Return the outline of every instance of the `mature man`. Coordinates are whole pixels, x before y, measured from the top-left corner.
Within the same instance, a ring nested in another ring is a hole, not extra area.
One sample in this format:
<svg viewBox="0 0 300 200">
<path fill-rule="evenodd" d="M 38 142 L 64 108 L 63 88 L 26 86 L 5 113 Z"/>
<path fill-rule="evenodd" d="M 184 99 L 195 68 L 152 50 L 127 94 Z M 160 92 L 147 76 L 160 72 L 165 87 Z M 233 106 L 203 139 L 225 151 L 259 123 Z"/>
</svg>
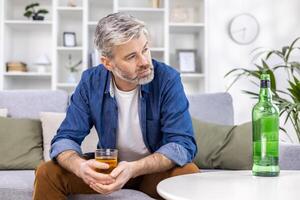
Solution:
<svg viewBox="0 0 300 200">
<path fill-rule="evenodd" d="M 122 187 L 136 189 L 146 193 L 155 198 L 159 198 L 155 188 L 158 182 L 165 178 L 181 174 L 194 173 L 200 171 L 192 162 L 197 150 L 193 134 L 191 119 L 188 110 L 189 105 L 182 86 L 179 74 L 172 68 L 151 58 L 149 47 L 149 36 L 144 23 L 129 15 L 122 13 L 113 13 L 100 20 L 97 26 L 95 36 L 95 44 L 98 50 L 102 52 L 101 60 L 103 64 L 89 69 L 84 72 L 80 82 L 71 98 L 71 103 L 68 108 L 66 117 L 53 139 L 50 154 L 52 161 L 41 164 L 36 171 L 34 199 L 67 199 L 68 194 L 90 194 L 95 193 L 108 194 L 121 189 Z M 96 168 L 105 169 L 109 166 L 82 155 L 80 146 L 83 140 L 88 134 L 94 124 L 99 136 L 98 148 L 118 148 L 120 164 L 109 174 L 96 173 Z"/>
</svg>

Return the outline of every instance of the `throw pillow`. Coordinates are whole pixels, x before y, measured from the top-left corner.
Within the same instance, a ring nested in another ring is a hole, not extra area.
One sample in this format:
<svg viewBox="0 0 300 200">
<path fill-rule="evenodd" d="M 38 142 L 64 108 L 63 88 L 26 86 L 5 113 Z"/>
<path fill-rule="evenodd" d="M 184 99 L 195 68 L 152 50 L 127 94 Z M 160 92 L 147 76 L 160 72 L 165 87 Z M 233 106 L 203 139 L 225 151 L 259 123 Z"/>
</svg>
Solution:
<svg viewBox="0 0 300 200">
<path fill-rule="evenodd" d="M 13 169 L 34 169 L 39 164 L 42 159 L 42 131 L 41 124 L 39 120 L 26 119 L 17 119 L 2 117 L 0 117 L 0 153 L 1 157 L 0 162 L 0 169 L 6 169 L 4 170 Z"/>
<path fill-rule="evenodd" d="M 8 110 L 5 108 L 0 108 L 0 116 L 3 117 L 7 117 Z"/>
<path fill-rule="evenodd" d="M 45 112 L 41 112 L 40 114 L 40 118 L 42 123 L 43 135 L 43 143 L 44 151 L 43 149 L 44 160 L 46 161 L 50 160 L 50 156 L 49 153 L 51 146 L 51 141 L 55 135 L 63 120 L 65 119 L 66 115 L 65 113 Z M 89 152 L 93 152 L 96 150 L 98 141 L 98 137 L 96 129 L 93 127 L 91 130 L 90 134 L 85 138 L 81 145 L 82 152 L 85 153 Z"/>
<path fill-rule="evenodd" d="M 220 169 L 237 169 L 241 170 L 246 169 L 251 169 L 252 165 L 252 127 L 250 122 L 237 126 L 223 125 L 205 122 L 198 119 L 192 119 L 195 135 L 196 140 L 198 148 L 198 152 L 196 156 L 194 161 L 200 168 L 209 169 L 219 168 Z"/>
</svg>

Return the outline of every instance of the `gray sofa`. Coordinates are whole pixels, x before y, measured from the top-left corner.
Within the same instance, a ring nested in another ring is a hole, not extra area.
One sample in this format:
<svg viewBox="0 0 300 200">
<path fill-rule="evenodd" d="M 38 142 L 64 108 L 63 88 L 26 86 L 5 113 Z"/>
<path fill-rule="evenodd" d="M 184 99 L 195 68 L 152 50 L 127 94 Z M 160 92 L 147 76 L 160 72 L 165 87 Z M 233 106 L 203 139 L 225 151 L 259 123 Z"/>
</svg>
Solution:
<svg viewBox="0 0 300 200">
<path fill-rule="evenodd" d="M 66 92 L 60 91 L 0 91 L 0 108 L 7 108 L 10 117 L 21 118 L 39 118 L 39 112 L 43 111 L 52 112 L 65 112 L 69 98 Z M 227 93 L 216 93 L 214 94 L 207 94 L 191 96 L 189 98 L 191 115 L 205 121 L 231 125 L 234 121 L 233 114 L 232 97 Z M 32 198 L 34 175 L 34 170 L 0 170 L 0 200 L 28 200 Z M 71 200 L 91 200 L 95 199 L 100 200 L 115 200 L 120 199 L 124 200 L 128 199 L 133 200 L 142 200 L 153 199 L 143 193 L 133 190 L 122 189 L 122 190 L 106 196 L 98 194 L 94 195 L 76 195 L 68 197 Z M 281 144 L 280 153 L 280 161 L 281 169 L 287 169 L 300 170 L 300 145 Z"/>
</svg>

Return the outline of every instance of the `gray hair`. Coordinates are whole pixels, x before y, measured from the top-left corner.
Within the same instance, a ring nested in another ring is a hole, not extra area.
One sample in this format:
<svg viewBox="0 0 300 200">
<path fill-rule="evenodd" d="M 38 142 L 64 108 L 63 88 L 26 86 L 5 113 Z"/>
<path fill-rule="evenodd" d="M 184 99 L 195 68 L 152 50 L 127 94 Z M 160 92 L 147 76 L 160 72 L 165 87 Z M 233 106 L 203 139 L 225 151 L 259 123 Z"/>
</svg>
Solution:
<svg viewBox="0 0 300 200">
<path fill-rule="evenodd" d="M 149 38 L 149 35 L 144 22 L 139 20 L 132 16 L 125 13 L 120 12 L 116 13 L 110 14 L 109 15 L 101 19 L 98 23 L 96 28 L 95 35 L 94 43 L 98 51 L 104 56 L 111 58 L 113 57 L 112 50 L 113 46 L 124 44 L 134 38 L 139 38 L 142 32 Z"/>
</svg>

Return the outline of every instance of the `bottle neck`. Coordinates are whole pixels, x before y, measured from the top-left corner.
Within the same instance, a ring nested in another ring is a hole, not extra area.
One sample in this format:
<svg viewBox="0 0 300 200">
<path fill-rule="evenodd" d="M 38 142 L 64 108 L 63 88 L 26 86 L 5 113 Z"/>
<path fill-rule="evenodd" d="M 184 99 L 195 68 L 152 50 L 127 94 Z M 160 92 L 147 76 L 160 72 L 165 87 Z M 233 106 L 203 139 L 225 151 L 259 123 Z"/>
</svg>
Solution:
<svg viewBox="0 0 300 200">
<path fill-rule="evenodd" d="M 270 86 L 270 81 L 268 80 L 261 80 L 261 84 L 259 96 L 259 101 L 262 102 L 271 102 L 272 100 L 272 96 Z"/>
<path fill-rule="evenodd" d="M 260 91 L 259 97 L 259 101 L 263 101 L 261 102 L 268 101 L 272 101 L 272 97 L 270 88 L 261 88 Z"/>
</svg>

